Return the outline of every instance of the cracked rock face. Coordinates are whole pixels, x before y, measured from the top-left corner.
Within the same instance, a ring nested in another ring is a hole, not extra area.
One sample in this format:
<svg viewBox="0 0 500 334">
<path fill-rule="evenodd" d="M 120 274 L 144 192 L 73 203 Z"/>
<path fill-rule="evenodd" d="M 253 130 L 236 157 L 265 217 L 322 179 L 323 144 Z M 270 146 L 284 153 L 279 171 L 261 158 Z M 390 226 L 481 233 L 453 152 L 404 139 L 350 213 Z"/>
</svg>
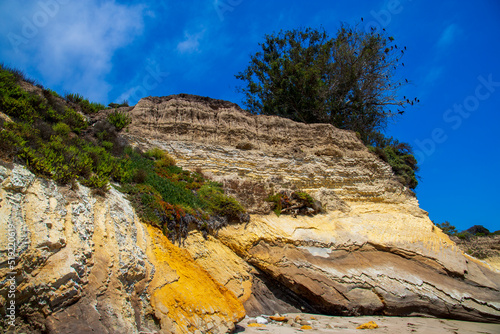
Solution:
<svg viewBox="0 0 500 334">
<path fill-rule="evenodd" d="M 490 270 L 484 263 L 464 255 L 459 250 L 446 236 L 436 229 L 432 230 L 432 224 L 399 214 L 399 218 L 391 221 L 388 215 L 398 216 L 396 211 L 380 213 L 363 213 L 354 205 L 348 216 L 343 213 L 332 213 L 312 218 L 268 217 L 257 217 L 246 227 L 231 226 L 220 233 L 220 240 L 251 264 L 303 299 L 319 313 L 339 315 L 361 315 L 374 314 L 397 315 L 425 315 L 475 321 L 500 321 L 500 275 Z"/>
<path fill-rule="evenodd" d="M 239 109 L 236 105 L 215 100 L 206 100 L 191 96 L 172 96 L 160 98 L 144 98 L 129 112 L 133 120 L 127 135 L 135 145 L 144 148 L 156 146 L 166 150 L 175 157 L 178 165 L 194 170 L 198 168 L 205 172 L 231 180 L 236 178 L 284 187 L 290 186 L 317 191 L 322 188 L 330 192 L 328 198 L 332 206 L 341 205 L 342 201 L 371 201 L 397 203 L 416 201 L 411 192 L 396 181 L 390 166 L 373 156 L 353 132 L 341 130 L 327 124 L 304 124 L 274 116 L 253 116 Z M 241 195 L 242 202 L 246 199 Z"/>
<path fill-rule="evenodd" d="M 161 232 L 140 222 L 130 204 L 121 193 L 112 188 L 105 198 L 93 196 L 88 188 L 81 186 L 76 190 L 58 186 L 52 182 L 36 177 L 23 167 L 16 165 L 0 165 L 0 279 L 4 287 L 14 281 L 13 295 L 9 295 L 7 288 L 0 291 L 0 313 L 5 316 L 7 305 L 14 303 L 16 307 L 16 331 L 32 333 L 137 333 L 141 332 L 166 333 L 192 333 L 197 330 L 202 332 L 225 333 L 246 314 L 240 301 L 227 289 L 221 286 L 193 261 L 187 252 L 171 244 Z M 10 329 L 3 315 L 0 329 Z"/>
<path fill-rule="evenodd" d="M 303 124 L 276 117 L 249 115 L 232 103 L 185 95 L 142 99 L 130 112 L 133 120 L 128 137 L 137 146 L 147 149 L 156 145 L 168 151 L 183 168 L 202 170 L 225 184 L 227 192 L 237 197 L 254 213 L 249 224 L 228 226 L 221 230 L 216 238 L 205 240 L 196 232 L 191 232 L 185 246 L 196 262 L 243 301 L 249 315 L 304 311 L 338 315 L 384 314 L 389 315 L 426 315 L 466 320 L 500 322 L 500 274 L 486 263 L 462 253 L 457 246 L 430 221 L 425 211 L 421 210 L 413 193 L 397 182 L 389 166 L 370 153 L 353 133 L 322 124 Z M 322 202 L 329 212 L 313 217 L 300 217 L 260 215 L 267 210 L 260 202 L 273 190 L 293 187 L 305 190 Z"/>
<path fill-rule="evenodd" d="M 191 231 L 182 249 L 171 244 L 160 231 L 139 221 L 128 201 L 113 188 L 105 198 L 93 196 L 88 188 L 70 189 L 36 177 L 22 166 L 0 164 L 0 280 L 6 289 L 0 289 L 0 312 L 4 315 L 12 300 L 16 306 L 16 331 L 33 333 L 226 333 L 247 313 L 251 315 L 309 311 L 340 315 L 384 314 L 389 315 L 427 315 L 467 320 L 500 322 L 500 275 L 486 263 L 463 254 L 451 240 L 431 223 L 425 211 L 421 210 L 413 193 L 398 183 L 389 166 L 370 153 L 352 132 L 339 130 L 327 125 L 306 125 L 274 117 L 250 116 L 231 103 L 191 96 L 142 99 L 130 112 L 133 120 L 128 136 L 134 145 L 144 148 L 159 146 L 174 156 L 180 166 L 192 169 L 198 168 L 224 183 L 227 192 L 239 198 L 253 214 L 249 224 L 229 225 L 205 240 L 197 231 Z M 301 188 L 320 200 L 328 212 L 314 217 L 298 217 L 266 215 L 269 209 L 262 199 L 279 188 Z M 7 329 L 6 318 L 1 318 L 0 329 Z M 9 286 L 14 286 L 14 297 L 9 296 Z"/>
</svg>

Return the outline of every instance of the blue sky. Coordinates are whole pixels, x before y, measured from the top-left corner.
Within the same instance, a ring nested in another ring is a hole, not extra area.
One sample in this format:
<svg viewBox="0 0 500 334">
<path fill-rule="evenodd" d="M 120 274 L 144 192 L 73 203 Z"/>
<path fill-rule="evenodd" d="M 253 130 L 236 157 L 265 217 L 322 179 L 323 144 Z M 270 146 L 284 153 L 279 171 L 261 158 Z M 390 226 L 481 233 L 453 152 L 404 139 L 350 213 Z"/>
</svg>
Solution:
<svg viewBox="0 0 500 334">
<path fill-rule="evenodd" d="M 460 230 L 480 223 L 492 231 L 500 229 L 500 219 L 496 211 L 500 198 L 500 132 L 497 128 L 500 120 L 500 1 L 493 0 L 471 1 L 435 1 L 413 0 L 369 1 L 260 1 L 238 0 L 174 1 L 38 0 L 34 1 L 1 1 L 0 6 L 0 61 L 23 70 L 44 85 L 59 92 L 78 92 L 94 101 L 103 103 L 127 101 L 134 105 L 141 97 L 188 93 L 228 100 L 241 104 L 242 97 L 234 88 L 240 84 L 233 76 L 247 66 L 250 54 L 255 53 L 264 35 L 286 29 L 323 26 L 333 36 L 341 22 L 357 24 L 363 16 L 363 25 L 383 28 L 407 49 L 400 74 L 412 83 L 400 91 L 400 95 L 417 96 L 421 103 L 390 124 L 386 133 L 413 145 L 420 163 L 422 178 L 416 192 L 421 205 L 435 222 L 449 221 Z"/>
</svg>

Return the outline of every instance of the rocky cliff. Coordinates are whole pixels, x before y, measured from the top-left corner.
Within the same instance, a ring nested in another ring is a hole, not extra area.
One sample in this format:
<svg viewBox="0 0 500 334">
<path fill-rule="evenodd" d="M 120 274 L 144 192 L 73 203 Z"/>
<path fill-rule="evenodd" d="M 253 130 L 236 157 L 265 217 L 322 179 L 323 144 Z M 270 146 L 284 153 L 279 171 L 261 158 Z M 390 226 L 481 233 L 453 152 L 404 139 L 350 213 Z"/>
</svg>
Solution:
<svg viewBox="0 0 500 334">
<path fill-rule="evenodd" d="M 94 195 L 86 188 L 70 189 L 36 177 L 21 166 L 4 164 L 0 168 L 0 264 L 0 276 L 5 285 L 15 278 L 15 297 L 11 298 L 6 290 L 2 292 L 0 305 L 8 305 L 13 300 L 17 307 L 16 321 L 28 330 L 52 333 L 124 333 L 157 332 L 162 333 L 227 332 L 246 314 L 306 311 L 337 315 L 383 314 L 390 315 L 425 315 L 466 320 L 500 322 L 500 274 L 486 263 L 462 253 L 450 239 L 432 224 L 413 193 L 400 184 L 389 166 L 369 152 L 354 133 L 322 124 L 307 125 L 276 117 L 249 115 L 233 103 L 186 95 L 157 98 L 145 98 L 128 111 L 133 120 L 126 135 L 132 145 L 142 148 L 159 147 L 168 151 L 181 166 L 202 172 L 223 183 L 227 192 L 240 200 L 252 214 L 249 224 L 232 224 L 206 239 L 193 229 L 182 247 L 171 244 L 159 231 L 140 222 L 124 195 L 114 189 L 104 198 Z M 276 216 L 263 199 L 281 189 L 301 189 L 319 199 L 326 209 L 326 213 L 310 217 Z M 18 256 L 10 267 L 8 234 L 14 230 Z"/>
<path fill-rule="evenodd" d="M 220 231 L 218 237 L 204 241 L 195 231 L 190 234 L 186 248 L 197 262 L 243 301 L 249 314 L 301 310 L 331 314 L 373 314 L 402 315 L 419 314 L 480 321 L 500 321 L 500 274 L 486 263 L 462 253 L 458 247 L 430 221 L 426 212 L 420 209 L 414 193 L 400 184 L 389 166 L 369 152 L 353 132 L 340 130 L 325 124 L 304 124 L 277 117 L 250 115 L 228 102 L 186 95 L 159 98 L 144 98 L 130 111 L 133 121 L 128 136 L 135 145 L 145 148 L 159 146 L 173 155 L 181 166 L 200 170 L 224 183 L 228 192 L 247 205 L 254 214 L 249 224 L 230 226 Z M 321 200 L 328 212 L 314 217 L 296 217 L 271 215 L 263 200 L 269 193 L 283 188 L 302 189 Z"/>
<path fill-rule="evenodd" d="M 113 189 L 104 198 L 92 195 L 90 189 L 80 186 L 78 190 L 59 186 L 50 181 L 38 178 L 20 165 L 5 165 L 0 167 L 0 264 L 0 276 L 5 286 L 13 285 L 12 294 L 6 293 L 11 289 L 2 289 L 0 304 L 2 314 L 10 314 L 6 307 L 15 304 L 15 332 L 42 333 L 195 333 L 224 333 L 234 328 L 234 323 L 246 315 L 241 302 L 226 288 L 222 286 L 194 261 L 188 252 L 175 246 L 158 230 L 139 221 L 130 204 L 121 193 Z M 8 318 L 2 326 L 8 328 Z"/>
</svg>

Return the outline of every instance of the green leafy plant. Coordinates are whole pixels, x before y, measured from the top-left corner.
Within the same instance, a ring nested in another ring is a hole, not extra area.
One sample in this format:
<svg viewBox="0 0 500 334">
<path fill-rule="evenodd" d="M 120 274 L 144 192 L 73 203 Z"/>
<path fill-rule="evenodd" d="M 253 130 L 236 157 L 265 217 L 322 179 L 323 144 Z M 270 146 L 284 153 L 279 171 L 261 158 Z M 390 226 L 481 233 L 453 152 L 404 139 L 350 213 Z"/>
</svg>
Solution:
<svg viewBox="0 0 500 334">
<path fill-rule="evenodd" d="M 103 105 L 99 103 L 91 102 L 87 99 L 82 96 L 83 95 L 77 94 L 67 93 L 65 96 L 66 101 L 71 102 L 78 105 L 81 109 L 83 113 L 88 114 L 98 113 L 101 110 L 103 110 L 107 108 Z"/>
<path fill-rule="evenodd" d="M 207 182 L 199 189 L 198 193 L 200 198 L 204 203 L 204 208 L 210 213 L 215 215 L 227 217 L 232 220 L 238 220 L 240 215 L 246 211 L 234 198 L 224 195 L 221 185 L 213 182 Z"/>
<path fill-rule="evenodd" d="M 464 240 L 470 240 L 472 236 L 473 235 L 468 232 L 459 232 L 461 233 L 457 233 L 456 235 L 459 239 Z"/>
<path fill-rule="evenodd" d="M 406 106 L 416 103 L 417 99 L 398 98 L 396 93 L 408 80 L 396 80 L 396 70 L 404 53 L 396 46 L 393 38 L 375 30 L 367 31 L 361 27 L 342 24 L 334 37 L 330 37 L 324 29 L 313 29 L 309 28 L 281 31 L 276 34 L 266 35 L 263 43 L 259 44 L 260 50 L 251 57 L 249 67 L 235 76 L 247 84 L 239 89 L 245 94 L 245 104 L 250 112 L 255 113 L 280 116 L 307 123 L 316 122 L 326 122 L 341 128 L 359 132 L 365 143 L 372 131 L 384 128 L 389 118 L 397 115 L 396 111 L 403 112 Z M 397 106 L 398 110 L 393 110 L 390 106 Z"/>
<path fill-rule="evenodd" d="M 118 131 L 120 131 L 131 123 L 131 118 L 126 113 L 118 111 L 115 110 L 115 111 L 109 114 L 107 118 L 108 121 L 115 126 Z"/>
<path fill-rule="evenodd" d="M 280 193 L 275 193 L 277 194 L 269 195 L 268 197 L 266 200 L 266 201 L 274 203 L 273 208 L 274 213 L 278 216 L 280 216 L 283 208 L 283 204 L 282 199 L 283 201 L 283 195 Z"/>
<path fill-rule="evenodd" d="M 458 231 L 457 231 L 455 226 L 451 225 L 451 223 L 447 221 L 446 221 L 442 223 L 437 223 L 436 226 L 440 228 L 443 232 L 444 233 L 451 236 L 453 235 L 457 235 Z"/>
<path fill-rule="evenodd" d="M 187 235 L 190 226 L 197 228 L 206 236 L 209 232 L 217 230 L 232 220 L 239 220 L 245 209 L 235 200 L 225 195 L 221 185 L 207 180 L 199 173 L 187 171 L 175 165 L 175 159 L 165 152 L 157 148 L 150 150 L 144 154 L 129 147 L 124 147 L 117 131 L 129 123 L 130 119 L 125 113 L 114 112 L 105 120 L 98 121 L 89 127 L 85 117 L 76 110 L 81 109 L 86 113 L 97 112 L 102 105 L 92 103 L 78 94 L 67 94 L 65 100 L 42 88 L 42 96 L 28 93 L 20 88 L 18 81 L 19 74 L 0 68 L 0 106 L 14 121 L 0 123 L 0 156 L 4 159 L 16 159 L 24 162 L 32 172 L 62 184 L 70 184 L 73 189 L 77 188 L 77 182 L 92 189 L 93 194 L 105 196 L 112 182 L 119 183 L 119 188 L 127 194 L 142 220 L 158 227 L 173 241 L 181 242 Z"/>
<path fill-rule="evenodd" d="M 154 159 L 158 160 L 162 159 L 166 152 L 157 147 L 155 147 L 145 152 L 145 155 L 148 157 L 154 158 Z"/>
<path fill-rule="evenodd" d="M 379 146 L 368 146 L 369 150 L 377 155 L 381 159 L 390 165 L 394 173 L 401 183 L 412 189 L 416 188 L 418 184 L 417 176 L 416 173 L 419 169 L 415 158 L 411 146 L 405 143 L 402 143 L 392 138 L 385 138 L 378 141 Z"/>
<path fill-rule="evenodd" d="M 259 44 L 259 51 L 251 55 L 248 67 L 235 76 L 245 84 L 238 89 L 245 95 L 244 103 L 248 111 L 255 114 L 275 115 L 306 123 L 329 123 L 339 128 L 355 131 L 358 137 L 367 145 L 381 148 L 379 153 L 383 153 L 401 182 L 413 190 L 418 183 L 414 173 L 418 171 L 415 157 L 411 154 L 402 154 L 401 150 L 385 146 L 383 132 L 391 119 L 404 113 L 407 107 L 418 103 L 418 99 L 397 96 L 399 89 L 408 83 L 408 79 L 403 79 L 397 73 L 405 48 L 398 47 L 394 42 L 394 38 L 374 29 L 367 31 L 359 26 L 351 26 L 343 24 L 332 38 L 325 30 L 308 28 L 283 31 L 265 36 L 263 43 Z"/>
<path fill-rule="evenodd" d="M 65 137 L 70 133 L 71 129 L 68 125 L 62 122 L 59 122 L 52 127 L 55 133 L 63 137 Z"/>
<path fill-rule="evenodd" d="M 175 165 L 173 159 L 165 152 L 157 148 L 150 150 L 143 154 L 128 148 L 126 152 L 130 162 L 126 168 L 132 171 L 123 183 L 122 190 L 129 195 L 140 216 L 146 221 L 160 228 L 172 241 L 176 240 L 180 242 L 187 236 L 188 226 L 192 223 L 206 235 L 211 230 L 215 231 L 224 225 L 227 221 L 238 220 L 245 211 L 243 207 L 235 200 L 225 195 L 220 184 L 206 180 L 199 173 L 186 171 Z"/>
</svg>

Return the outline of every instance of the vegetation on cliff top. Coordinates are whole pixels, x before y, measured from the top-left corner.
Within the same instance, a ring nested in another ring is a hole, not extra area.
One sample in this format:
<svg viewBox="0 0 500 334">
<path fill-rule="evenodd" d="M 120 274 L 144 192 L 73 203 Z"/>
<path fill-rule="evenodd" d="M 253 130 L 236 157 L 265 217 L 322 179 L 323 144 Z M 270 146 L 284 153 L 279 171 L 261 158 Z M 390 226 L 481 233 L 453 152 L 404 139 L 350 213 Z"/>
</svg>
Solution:
<svg viewBox="0 0 500 334">
<path fill-rule="evenodd" d="M 342 24 L 335 37 L 330 38 L 324 29 L 299 29 L 280 32 L 274 35 L 266 35 L 260 51 L 251 56 L 249 67 L 235 76 L 247 84 L 239 89 L 245 96 L 245 102 L 248 112 L 269 115 L 275 115 L 307 123 L 329 123 L 339 128 L 355 131 L 367 146 L 372 147 L 373 152 L 390 164 L 401 182 L 413 190 L 418 184 L 415 173 L 418 169 L 410 146 L 385 137 L 382 132 L 391 118 L 404 113 L 406 107 L 418 102 L 417 98 L 398 97 L 397 93 L 400 88 L 408 83 L 407 79 L 396 79 L 396 69 L 405 64 L 400 61 L 407 48 L 396 45 L 393 37 L 382 34 L 374 30 L 366 32 L 359 28 Z"/>
<path fill-rule="evenodd" d="M 186 235 L 191 223 L 205 234 L 213 232 L 231 220 L 249 221 L 244 209 L 236 200 L 225 195 L 221 185 L 208 180 L 198 173 L 193 173 L 176 166 L 174 160 L 163 151 L 156 149 L 144 153 L 131 148 L 118 133 L 132 121 L 124 111 L 115 110 L 106 117 L 98 118 L 89 126 L 90 115 L 95 115 L 105 107 L 100 104 L 91 102 L 77 94 L 67 94 L 64 99 L 56 93 L 38 84 L 32 93 L 22 89 L 20 83 L 24 81 L 34 84 L 22 72 L 0 65 L 0 111 L 11 118 L 13 122 L 0 118 L 0 158 L 22 162 L 37 175 L 52 179 L 61 184 L 69 184 L 77 188 L 77 182 L 93 189 L 94 193 L 105 195 L 110 181 L 120 184 L 120 190 L 128 194 L 140 217 L 145 221 L 162 229 L 171 240 L 181 242 Z"/>
<path fill-rule="evenodd" d="M 459 232 L 455 226 L 451 225 L 451 222 L 446 221 L 442 223 L 436 223 L 435 225 L 441 229 L 444 233 L 450 236 L 455 236 L 461 239 L 467 239 L 473 236 L 481 237 L 484 236 L 500 235 L 500 230 L 491 233 L 488 229 L 481 225 L 475 225 L 466 230 Z"/>
<path fill-rule="evenodd" d="M 434 224 L 438 227 L 454 241 L 460 248 L 463 252 L 480 259 L 484 259 L 490 257 L 496 257 L 500 256 L 500 230 L 491 233 L 488 229 L 481 225 L 475 225 L 466 230 L 459 232 L 449 221 L 444 221 L 446 222 Z"/>
</svg>

